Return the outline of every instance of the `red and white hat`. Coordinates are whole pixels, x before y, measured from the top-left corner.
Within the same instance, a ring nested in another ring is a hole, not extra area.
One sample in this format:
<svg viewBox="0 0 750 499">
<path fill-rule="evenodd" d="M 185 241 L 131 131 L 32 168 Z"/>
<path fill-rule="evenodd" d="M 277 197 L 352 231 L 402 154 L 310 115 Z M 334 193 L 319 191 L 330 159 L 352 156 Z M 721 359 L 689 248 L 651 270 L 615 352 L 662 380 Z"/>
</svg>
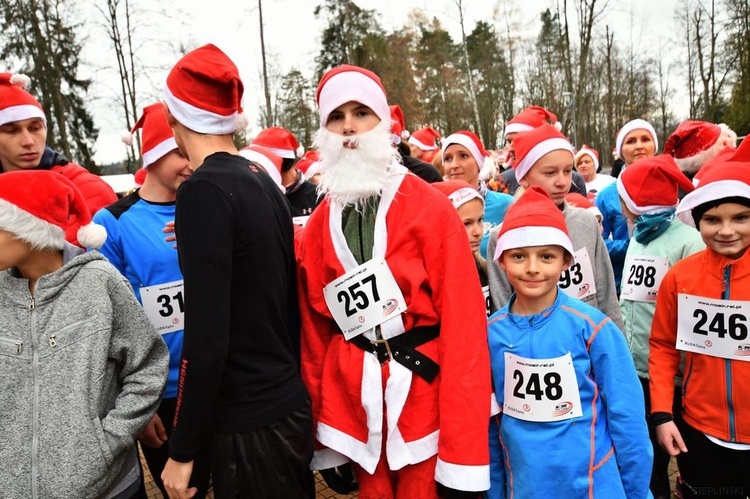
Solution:
<svg viewBox="0 0 750 499">
<path fill-rule="evenodd" d="M 244 88 L 237 67 L 227 55 L 214 45 L 208 44 L 192 51 L 182 57 L 169 72 L 163 94 L 163 98 L 170 112 L 182 125 L 195 132 L 216 135 L 226 135 L 247 127 L 247 120 L 242 111 L 242 99 Z"/>
<path fill-rule="evenodd" d="M 297 162 L 295 166 L 299 170 L 307 177 L 307 173 L 309 169 L 316 163 L 320 162 L 320 157 L 319 153 L 315 150 L 312 149 L 305 152 L 301 159 Z"/>
<path fill-rule="evenodd" d="M 509 208 L 503 221 L 498 237 L 494 260 L 498 260 L 504 251 L 517 248 L 538 246 L 557 245 L 562 247 L 572 256 L 574 252 L 572 243 L 570 239 L 564 217 L 561 211 L 554 203 L 544 189 L 538 186 L 531 186 Z"/>
<path fill-rule="evenodd" d="M 484 200 L 480 193 L 467 182 L 462 180 L 447 180 L 442 182 L 437 182 L 430 184 L 439 191 L 446 195 L 456 209 L 474 199 L 479 199 L 484 206 Z"/>
<path fill-rule="evenodd" d="M 106 241 L 106 231 L 103 226 L 92 223 L 91 215 L 85 199 L 73 182 L 60 173 L 47 170 L 19 170 L 3 173 L 0 177 L 0 229 L 8 232 L 39 250 L 61 250 L 65 245 L 65 233 L 76 234 L 79 245 L 88 248 L 99 248 Z"/>
<path fill-rule="evenodd" d="M 285 191 L 283 185 L 281 176 L 282 164 L 282 158 L 271 149 L 254 143 L 252 143 L 239 151 L 239 154 L 249 160 L 260 165 L 283 191 Z"/>
<path fill-rule="evenodd" d="M 129 133 L 125 134 L 122 138 L 123 142 L 129 145 L 133 145 L 133 135 L 139 129 L 141 129 L 142 141 L 141 148 L 142 168 L 146 169 L 150 165 L 154 163 L 170 152 L 178 148 L 174 138 L 172 130 L 168 123 L 166 114 L 162 103 L 155 103 L 144 108 L 141 116 Z"/>
<path fill-rule="evenodd" d="M 467 130 L 461 130 L 450 135 L 442 141 L 442 154 L 443 158 L 448 147 L 455 144 L 465 147 L 472 155 L 476 161 L 479 170 L 481 171 L 484 165 L 485 159 L 489 157 L 489 153 L 485 150 L 481 140 L 475 133 Z"/>
<path fill-rule="evenodd" d="M 414 145 L 423 151 L 434 151 L 439 149 L 437 141 L 442 138 L 440 134 L 436 130 L 431 127 L 426 127 L 414 131 L 409 138 L 408 142 Z"/>
<path fill-rule="evenodd" d="M 617 179 L 617 188 L 619 195 L 630 212 L 637 216 L 666 210 L 677 206 L 679 199 L 679 188 L 688 193 L 693 191 L 694 187 L 690 180 L 680 171 L 672 156 L 664 154 L 639 160 L 633 163 L 620 174 Z"/>
<path fill-rule="evenodd" d="M 344 104 L 351 101 L 358 102 L 367 106 L 376 114 L 381 121 L 390 123 L 391 117 L 385 89 L 379 77 L 372 71 L 354 65 L 341 65 L 326 72 L 321 79 L 316 94 L 316 100 L 319 106 L 320 126 L 324 128 L 332 111 Z"/>
<path fill-rule="evenodd" d="M 262 146 L 269 149 L 282 158 L 291 159 L 301 156 L 304 152 L 304 148 L 300 146 L 295 136 L 288 130 L 282 127 L 276 126 L 272 126 L 261 131 L 251 143 Z"/>
<path fill-rule="evenodd" d="M 30 93 L 25 90 L 30 80 L 26 75 L 6 73 L 0 73 L 0 126 L 9 123 L 34 118 L 38 118 L 42 119 L 46 127 L 46 119 L 44 111 L 41 105 Z"/>
<path fill-rule="evenodd" d="M 545 124 L 530 131 L 517 133 L 513 141 L 513 147 L 515 154 L 515 158 L 513 165 L 516 178 L 519 182 L 523 179 L 536 162 L 548 153 L 558 150 L 564 150 L 571 153 L 571 159 L 573 156 L 573 149 L 567 138 L 555 127 L 551 125 Z"/>
<path fill-rule="evenodd" d="M 681 159 L 694 156 L 714 146 L 720 138 L 722 131 L 718 125 L 709 122 L 701 121 L 687 120 L 680 123 L 666 141 L 664 149 L 664 153 L 672 156 L 676 159 Z"/>
<path fill-rule="evenodd" d="M 558 120 L 555 114 L 544 108 L 539 106 L 531 106 L 526 108 L 509 120 L 506 125 L 504 135 L 506 138 L 510 133 L 515 133 L 529 131 L 539 127 L 545 124 L 549 124 L 561 131 L 562 125 Z"/>
<path fill-rule="evenodd" d="M 598 151 L 592 148 L 585 144 L 583 144 L 579 151 L 575 153 L 574 160 L 574 164 L 578 165 L 577 164 L 579 160 L 582 156 L 587 155 L 592 159 L 594 166 L 594 171 L 598 171 L 600 163 L 599 160 L 599 155 Z"/>
<path fill-rule="evenodd" d="M 407 139 L 409 136 L 409 132 L 406 128 L 403 111 L 399 105 L 390 105 L 391 128 L 390 130 L 392 137 L 392 142 L 396 145 L 400 143 L 402 139 Z"/>
<path fill-rule="evenodd" d="M 565 201 L 570 205 L 574 207 L 580 208 L 590 212 L 595 216 L 601 221 L 603 217 L 601 212 L 591 200 L 587 197 L 577 192 L 571 192 L 565 196 Z"/>
<path fill-rule="evenodd" d="M 625 124 L 618 132 L 616 140 L 616 151 L 618 156 L 622 159 L 622 146 L 626 137 L 634 130 L 643 129 L 647 130 L 650 134 L 654 143 L 655 151 L 658 151 L 658 140 L 656 132 L 652 125 L 649 122 L 642 119 L 634 119 Z"/>
</svg>

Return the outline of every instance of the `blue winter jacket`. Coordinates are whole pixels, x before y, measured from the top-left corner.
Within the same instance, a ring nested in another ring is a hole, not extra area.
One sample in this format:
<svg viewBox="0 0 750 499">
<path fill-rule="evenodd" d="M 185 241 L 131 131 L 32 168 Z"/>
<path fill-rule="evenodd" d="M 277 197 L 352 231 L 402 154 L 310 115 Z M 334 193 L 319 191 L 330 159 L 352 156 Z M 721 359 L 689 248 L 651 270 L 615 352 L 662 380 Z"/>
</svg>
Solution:
<svg viewBox="0 0 750 499">
<path fill-rule="evenodd" d="M 554 305 L 535 316 L 519 316 L 508 312 L 515 301 L 515 294 L 507 305 L 495 313 L 489 320 L 489 342 L 495 391 L 499 405 L 503 407 L 504 391 L 505 352 L 532 359 L 556 358 L 571 352 L 579 390 L 583 413 L 581 417 L 555 422 L 529 422 L 501 413 L 495 420 L 497 429 L 490 435 L 492 487 L 486 496 L 493 499 L 510 497 L 527 499 L 556 497 L 577 498 L 627 498 L 640 499 L 651 497 L 649 490 L 653 453 L 646 425 L 643 394 L 623 333 L 600 311 L 559 291 Z"/>
<path fill-rule="evenodd" d="M 614 273 L 617 293 L 619 297 L 621 281 L 626 254 L 630 240 L 627 223 L 622 213 L 619 196 L 617 189 L 617 183 L 613 182 L 598 193 L 595 200 L 595 204 L 602 214 L 602 225 L 603 231 L 602 235 L 605 241 Z"/>
</svg>

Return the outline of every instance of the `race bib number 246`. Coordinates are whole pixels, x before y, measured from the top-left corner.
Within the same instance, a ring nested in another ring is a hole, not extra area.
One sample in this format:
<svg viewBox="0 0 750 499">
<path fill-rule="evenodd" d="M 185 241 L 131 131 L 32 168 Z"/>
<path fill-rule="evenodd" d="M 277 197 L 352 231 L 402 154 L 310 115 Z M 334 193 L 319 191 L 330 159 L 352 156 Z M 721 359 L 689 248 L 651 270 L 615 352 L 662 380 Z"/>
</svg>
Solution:
<svg viewBox="0 0 750 499">
<path fill-rule="evenodd" d="M 678 294 L 678 327 L 676 349 L 735 360 L 750 361 L 750 345 L 749 336 L 750 302 L 733 300 L 718 300 L 686 294 Z"/>
</svg>

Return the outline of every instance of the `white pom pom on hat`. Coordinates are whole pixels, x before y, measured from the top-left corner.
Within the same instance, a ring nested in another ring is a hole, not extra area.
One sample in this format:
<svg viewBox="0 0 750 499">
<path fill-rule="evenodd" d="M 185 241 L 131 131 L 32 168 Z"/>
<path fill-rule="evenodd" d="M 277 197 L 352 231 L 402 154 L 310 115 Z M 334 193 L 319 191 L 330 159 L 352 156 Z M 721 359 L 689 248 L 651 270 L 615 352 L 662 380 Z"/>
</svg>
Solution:
<svg viewBox="0 0 750 499">
<path fill-rule="evenodd" d="M 6 73 L 0 73 L 0 126 L 12 122 L 35 118 L 40 118 L 46 126 L 47 120 L 43 109 L 40 103 L 36 100 L 32 94 L 25 90 L 30 80 L 26 75 Z"/>
<path fill-rule="evenodd" d="M 25 90 L 30 83 L 30 79 L 27 75 L 23 74 L 13 74 L 10 78 L 10 84 L 17 86 Z"/>
</svg>

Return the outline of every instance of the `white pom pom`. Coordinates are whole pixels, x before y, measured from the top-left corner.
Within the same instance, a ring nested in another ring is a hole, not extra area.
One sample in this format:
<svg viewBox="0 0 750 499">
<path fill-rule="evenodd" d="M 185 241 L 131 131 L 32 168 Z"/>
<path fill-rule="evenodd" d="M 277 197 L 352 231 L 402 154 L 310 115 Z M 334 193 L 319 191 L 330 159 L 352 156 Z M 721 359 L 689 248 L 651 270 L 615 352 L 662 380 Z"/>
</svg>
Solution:
<svg viewBox="0 0 750 499">
<path fill-rule="evenodd" d="M 236 130 L 238 131 L 242 131 L 246 130 L 249 125 L 249 121 L 245 113 L 242 113 L 238 114 L 235 120 L 235 124 L 237 128 Z"/>
<path fill-rule="evenodd" d="M 559 131 L 563 130 L 562 129 L 562 124 L 558 121 L 556 121 L 553 126 L 555 126 L 553 127 Z"/>
<path fill-rule="evenodd" d="M 305 151 L 305 149 L 301 144 L 296 150 L 296 155 L 299 159 L 300 158 L 304 155 Z"/>
<path fill-rule="evenodd" d="M 485 157 L 482 167 L 480 170 L 479 175 L 480 180 L 485 181 L 493 177 L 497 170 L 497 165 L 495 161 L 492 157 Z"/>
<path fill-rule="evenodd" d="M 134 138 L 132 133 L 128 132 L 124 132 L 121 137 L 122 142 L 127 145 L 132 147 L 134 140 Z"/>
<path fill-rule="evenodd" d="M 410 136 L 411 135 L 409 131 L 405 129 L 404 129 L 401 134 L 401 137 L 403 140 L 407 140 Z"/>
<path fill-rule="evenodd" d="M 107 233 L 105 228 L 101 225 L 93 223 L 88 224 L 79 228 L 77 232 L 77 238 L 80 245 L 86 248 L 97 249 L 103 245 L 107 238 Z"/>
<path fill-rule="evenodd" d="M 10 79 L 10 83 L 23 89 L 26 89 L 29 83 L 30 83 L 30 79 L 27 75 L 23 74 L 13 74 Z"/>
</svg>

